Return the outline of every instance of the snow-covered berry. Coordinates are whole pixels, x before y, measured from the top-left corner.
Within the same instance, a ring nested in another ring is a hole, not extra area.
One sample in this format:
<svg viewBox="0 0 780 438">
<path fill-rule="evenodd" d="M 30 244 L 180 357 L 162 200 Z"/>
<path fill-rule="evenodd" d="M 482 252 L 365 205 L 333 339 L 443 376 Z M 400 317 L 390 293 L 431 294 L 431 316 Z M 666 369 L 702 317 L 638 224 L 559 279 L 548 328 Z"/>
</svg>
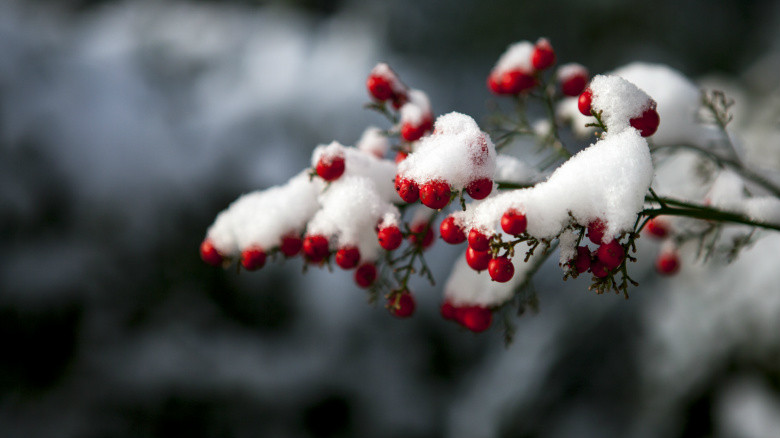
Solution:
<svg viewBox="0 0 780 438">
<path fill-rule="evenodd" d="M 330 156 L 323 155 L 316 164 L 316 172 L 324 181 L 333 181 L 339 178 L 344 173 L 345 167 L 345 162 L 344 157 L 340 155 Z"/>
<path fill-rule="evenodd" d="M 310 235 L 305 238 L 303 242 L 303 251 L 307 261 L 314 263 L 318 263 L 324 260 L 329 254 L 329 244 L 327 238 L 321 235 Z"/>
<path fill-rule="evenodd" d="M 400 174 L 396 176 L 395 184 L 395 188 L 397 192 L 402 200 L 408 203 L 412 203 L 416 202 L 419 198 L 419 188 L 416 182 L 410 179 L 403 178 Z"/>
<path fill-rule="evenodd" d="M 667 275 L 672 275 L 676 274 L 679 270 L 680 266 L 680 261 L 676 251 L 663 251 L 659 256 L 656 261 L 656 269 L 660 274 Z"/>
<path fill-rule="evenodd" d="M 537 70 L 544 70 L 550 67 L 555 63 L 556 57 L 554 50 L 549 41 L 545 38 L 541 38 L 536 42 L 531 58 L 532 65 Z"/>
<path fill-rule="evenodd" d="M 369 93 L 376 99 L 380 101 L 384 101 L 392 98 L 394 93 L 390 81 L 385 77 L 372 74 L 368 78 L 366 84 Z"/>
<path fill-rule="evenodd" d="M 489 178 L 481 178 L 473 181 L 468 184 L 465 189 L 466 193 L 472 198 L 476 200 L 480 200 L 485 198 L 490 195 L 493 187 L 493 181 Z"/>
<path fill-rule="evenodd" d="M 418 140 L 424 136 L 426 132 L 430 132 L 433 128 L 433 121 L 429 118 L 425 117 L 420 123 L 406 122 L 402 124 L 401 129 L 401 137 L 406 141 L 410 142 Z"/>
<path fill-rule="evenodd" d="M 282 253 L 286 257 L 292 257 L 296 255 L 301 251 L 303 242 L 297 234 L 289 234 L 282 237 L 281 243 L 279 248 Z"/>
<path fill-rule="evenodd" d="M 403 240 L 403 236 L 399 228 L 395 225 L 391 225 L 380 229 L 377 235 L 380 246 L 384 249 L 390 251 L 397 249 L 401 244 Z"/>
<path fill-rule="evenodd" d="M 256 246 L 252 246 L 242 251 L 241 258 L 241 265 L 246 269 L 250 271 L 256 270 L 261 268 L 265 265 L 266 259 L 266 253 L 260 247 Z"/>
<path fill-rule="evenodd" d="M 517 236 L 522 234 L 526 231 L 527 225 L 527 221 L 526 216 L 515 209 L 510 209 L 503 214 L 501 218 L 501 225 L 502 229 L 505 233 Z"/>
<path fill-rule="evenodd" d="M 592 116 L 592 101 L 593 95 L 590 89 L 586 88 L 579 96 L 578 101 L 578 108 L 581 114 L 588 116 Z"/>
<path fill-rule="evenodd" d="M 451 194 L 450 186 L 446 182 L 439 180 L 433 180 L 422 185 L 419 190 L 419 196 L 422 203 L 428 207 L 437 210 L 445 207 L 449 203 Z"/>
<path fill-rule="evenodd" d="M 488 251 L 490 247 L 489 242 L 490 238 L 476 228 L 472 228 L 468 236 L 468 246 L 473 249 L 477 251 Z"/>
<path fill-rule="evenodd" d="M 588 71 L 584 66 L 575 63 L 571 63 L 560 66 L 557 72 L 558 80 L 559 81 L 562 94 L 566 96 L 575 97 L 579 96 L 586 88 L 588 79 Z"/>
<path fill-rule="evenodd" d="M 509 258 L 505 256 L 501 256 L 499 257 L 493 258 L 489 261 L 488 268 L 488 272 L 492 280 L 497 282 L 504 283 L 509 281 L 514 276 L 514 266 Z"/>
<path fill-rule="evenodd" d="M 224 262 L 224 258 L 217 250 L 210 239 L 205 239 L 201 244 L 199 249 L 202 260 L 208 264 L 214 266 L 219 266 Z"/>
<path fill-rule="evenodd" d="M 377 277 L 377 269 L 375 263 L 364 263 L 357 268 L 354 275 L 354 279 L 357 285 L 362 288 L 367 288 L 371 286 L 375 281 Z"/>
<path fill-rule="evenodd" d="M 631 126 L 637 129 L 642 137 L 648 137 L 654 134 L 659 126 L 660 118 L 657 112 L 654 104 L 649 108 L 645 109 L 639 117 L 631 118 L 629 122 Z"/>
<path fill-rule="evenodd" d="M 469 267 L 476 271 L 482 271 L 488 269 L 491 259 L 491 255 L 489 251 L 478 251 L 471 247 L 468 247 L 465 254 L 466 261 Z"/>
<path fill-rule="evenodd" d="M 529 91 L 531 89 L 536 85 L 536 80 L 531 73 L 518 70 L 512 70 L 503 74 L 500 79 L 502 85 L 500 85 L 502 92 L 501 94 L 514 95 Z"/>
<path fill-rule="evenodd" d="M 346 246 L 341 248 L 336 252 L 335 257 L 336 264 L 343 269 L 347 270 L 353 268 L 357 266 L 360 260 L 360 253 L 359 249 L 355 246 Z"/>
<path fill-rule="evenodd" d="M 416 307 L 414 297 L 406 290 L 395 295 L 391 295 L 388 299 L 387 306 L 391 314 L 399 318 L 407 318 L 413 314 Z"/>
<path fill-rule="evenodd" d="M 602 242 L 606 228 L 606 224 L 600 219 L 596 219 L 588 224 L 587 229 L 587 235 L 590 241 L 596 244 L 600 245 Z"/>
<path fill-rule="evenodd" d="M 440 227 L 440 234 L 442 239 L 449 244 L 458 244 L 464 242 L 466 239 L 465 231 L 456 223 L 455 217 L 450 215 L 441 222 Z"/>
</svg>

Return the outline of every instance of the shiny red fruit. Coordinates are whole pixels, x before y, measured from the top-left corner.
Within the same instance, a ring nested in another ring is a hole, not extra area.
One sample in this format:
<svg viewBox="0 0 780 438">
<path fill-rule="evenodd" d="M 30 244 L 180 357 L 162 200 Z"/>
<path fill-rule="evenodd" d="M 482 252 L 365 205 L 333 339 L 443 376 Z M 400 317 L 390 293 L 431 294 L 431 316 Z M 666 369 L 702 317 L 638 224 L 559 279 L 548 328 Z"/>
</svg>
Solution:
<svg viewBox="0 0 780 438">
<path fill-rule="evenodd" d="M 324 181 L 332 181 L 337 179 L 344 173 L 345 165 L 344 156 L 338 156 L 321 157 L 316 166 L 316 172 Z"/>
<path fill-rule="evenodd" d="M 492 312 L 488 308 L 476 306 L 470 306 L 459 309 L 458 314 L 458 319 L 461 324 L 471 331 L 477 333 L 482 332 L 488 329 L 492 322 Z"/>
<path fill-rule="evenodd" d="M 504 73 L 501 77 L 501 84 L 502 94 L 508 94 L 513 95 L 522 93 L 531 89 L 536 85 L 536 80 L 531 74 L 518 70 L 514 70 Z"/>
<path fill-rule="evenodd" d="M 292 257 L 296 255 L 301 251 L 303 242 L 298 235 L 291 234 L 283 237 L 280 246 L 280 250 L 287 258 Z"/>
<path fill-rule="evenodd" d="M 582 273 L 590 269 L 591 265 L 591 254 L 589 248 L 586 246 L 577 246 L 577 254 L 575 258 L 572 262 L 572 265 L 578 273 Z"/>
<path fill-rule="evenodd" d="M 613 270 L 620 266 L 625 258 L 625 249 L 615 240 L 613 240 L 608 243 L 602 244 L 597 251 L 597 257 L 609 271 Z"/>
<path fill-rule="evenodd" d="M 367 80 L 366 85 L 369 92 L 374 98 L 380 101 L 384 101 L 392 98 L 394 93 L 391 84 L 386 77 L 375 75 L 370 75 Z"/>
<path fill-rule="evenodd" d="M 433 242 L 434 236 L 433 231 L 429 225 L 423 221 L 412 226 L 410 230 L 412 234 L 409 235 L 409 239 L 412 244 L 416 246 L 420 246 L 423 248 L 428 248 Z"/>
<path fill-rule="evenodd" d="M 674 275 L 679 271 L 680 267 L 680 262 L 679 257 L 676 252 L 672 251 L 668 251 L 661 254 L 656 261 L 656 268 L 659 273 L 665 275 Z"/>
<path fill-rule="evenodd" d="M 492 280 L 497 282 L 504 283 L 510 281 L 514 274 L 514 266 L 510 259 L 505 256 L 493 258 L 489 261 L 488 268 L 488 272 Z"/>
<path fill-rule="evenodd" d="M 491 193 L 493 186 L 493 181 L 488 178 L 483 178 L 472 181 L 468 184 L 465 189 L 466 193 L 472 198 L 476 200 L 480 200 L 486 198 Z"/>
<path fill-rule="evenodd" d="M 584 74 L 574 74 L 570 76 L 565 80 L 561 82 L 561 90 L 563 94 L 567 96 L 574 97 L 579 96 L 586 88 L 588 77 Z M 591 115 L 589 113 L 585 115 Z"/>
<path fill-rule="evenodd" d="M 451 194 L 450 186 L 446 182 L 439 180 L 433 180 L 422 185 L 419 190 L 419 195 L 421 202 L 429 208 L 437 210 L 445 207 L 449 203 Z"/>
<path fill-rule="evenodd" d="M 327 238 L 321 235 L 312 235 L 305 238 L 303 242 L 303 250 L 306 260 L 312 263 L 317 263 L 323 261 L 329 254 L 329 246 Z"/>
<path fill-rule="evenodd" d="M 241 258 L 241 263 L 244 268 L 250 271 L 256 270 L 261 268 L 265 265 L 266 259 L 266 254 L 260 247 L 254 246 L 246 249 L 242 251 Z"/>
<path fill-rule="evenodd" d="M 594 276 L 598 278 L 603 278 L 609 276 L 609 271 L 602 261 L 596 259 L 591 262 L 590 269 Z"/>
<path fill-rule="evenodd" d="M 464 242 L 466 239 L 465 231 L 457 224 L 453 216 L 449 216 L 443 220 L 440 225 L 440 233 L 441 237 L 446 243 L 453 244 L 458 244 Z"/>
<path fill-rule="evenodd" d="M 416 202 L 419 198 L 419 188 L 417 184 L 412 180 L 402 177 L 400 174 L 396 176 L 395 183 L 395 189 L 399 195 L 402 200 L 408 203 L 412 203 Z"/>
<path fill-rule="evenodd" d="M 493 93 L 499 95 L 504 94 L 502 84 L 500 80 L 498 79 L 496 75 L 491 73 L 488 77 L 487 82 L 488 89 Z"/>
<path fill-rule="evenodd" d="M 205 239 L 201 244 L 199 249 L 201 258 L 206 263 L 213 266 L 219 266 L 223 263 L 224 259 L 223 257 L 217 250 L 210 239 Z"/>
<path fill-rule="evenodd" d="M 629 120 L 631 126 L 637 129 L 642 137 L 649 137 L 655 133 L 660 123 L 660 118 L 654 106 L 644 111 L 641 116 Z"/>
<path fill-rule="evenodd" d="M 386 250 L 391 251 L 397 249 L 401 244 L 403 239 L 403 235 L 398 227 L 394 225 L 383 228 L 378 231 L 378 240 L 381 247 Z"/>
<path fill-rule="evenodd" d="M 453 320 L 457 318 L 458 309 L 453 306 L 448 300 L 441 305 L 440 312 L 441 316 L 445 319 L 449 320 Z"/>
<path fill-rule="evenodd" d="M 414 312 L 416 306 L 413 296 L 408 292 L 404 291 L 396 296 L 391 295 L 387 303 L 390 313 L 399 318 L 405 318 L 411 316 Z"/>
<path fill-rule="evenodd" d="M 343 269 L 347 270 L 355 267 L 358 265 L 360 258 L 360 252 L 358 248 L 354 246 L 346 246 L 341 248 L 336 252 L 335 259 L 337 265 Z"/>
<path fill-rule="evenodd" d="M 662 219 L 658 218 L 653 218 L 648 221 L 645 227 L 646 232 L 652 236 L 659 238 L 663 238 L 667 236 L 669 232 L 669 227 L 666 221 Z"/>
<path fill-rule="evenodd" d="M 537 41 L 531 56 L 531 60 L 533 67 L 537 70 L 544 70 L 550 67 L 555 63 L 556 57 L 555 53 L 551 45 L 547 39 L 542 38 Z"/>
<path fill-rule="evenodd" d="M 606 226 L 604 222 L 601 219 L 597 219 L 588 224 L 587 229 L 587 235 L 590 241 L 596 244 L 600 245 L 603 239 Z"/>
<path fill-rule="evenodd" d="M 472 228 L 468 236 L 468 243 L 469 247 L 477 251 L 488 251 L 490 247 L 489 242 L 489 237 L 484 234 L 476 228 Z"/>
<path fill-rule="evenodd" d="M 510 209 L 503 214 L 501 218 L 501 225 L 502 229 L 505 233 L 517 236 L 522 234 L 526 231 L 527 225 L 527 220 L 525 215 L 514 209 Z"/>
<path fill-rule="evenodd" d="M 489 251 L 478 251 L 472 248 L 473 247 L 468 247 L 465 255 L 467 263 L 469 267 L 476 271 L 482 271 L 488 269 L 491 259 L 491 255 Z"/>
<path fill-rule="evenodd" d="M 585 89 L 580 95 L 578 99 L 578 108 L 581 114 L 588 116 L 592 116 L 592 91 L 589 89 Z"/>
<path fill-rule="evenodd" d="M 372 263 L 366 263 L 359 266 L 355 272 L 354 279 L 357 285 L 362 288 L 368 288 L 373 284 L 377 277 L 377 270 L 376 266 Z"/>
</svg>

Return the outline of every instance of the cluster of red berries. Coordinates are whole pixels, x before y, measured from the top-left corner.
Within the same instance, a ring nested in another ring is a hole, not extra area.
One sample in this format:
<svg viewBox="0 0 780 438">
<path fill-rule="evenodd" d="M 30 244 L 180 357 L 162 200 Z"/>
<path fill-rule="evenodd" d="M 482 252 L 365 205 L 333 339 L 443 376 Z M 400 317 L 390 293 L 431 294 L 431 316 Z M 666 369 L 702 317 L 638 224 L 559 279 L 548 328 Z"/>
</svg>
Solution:
<svg viewBox="0 0 780 438">
<path fill-rule="evenodd" d="M 258 270 L 265 265 L 268 254 L 262 247 L 255 245 L 247 248 L 242 251 L 240 261 L 241 265 L 246 269 L 250 271 Z M 211 240 L 207 238 L 200 244 L 200 255 L 203 261 L 212 266 L 221 266 L 228 260 L 218 251 Z M 303 242 L 297 233 L 291 233 L 282 237 L 281 244 L 276 249 L 288 258 L 295 256 L 300 252 L 303 246 Z"/>
<path fill-rule="evenodd" d="M 603 221 L 596 219 L 587 226 L 587 236 L 592 243 L 600 246 L 593 252 L 585 245 L 577 247 L 577 254 L 569 263 L 570 267 L 575 270 L 578 274 L 588 271 L 598 278 L 604 278 L 613 273 L 623 264 L 626 256 L 625 250 L 616 238 L 606 243 L 602 243 L 603 241 L 606 225 Z"/>
<path fill-rule="evenodd" d="M 639 131 L 641 137 L 649 137 L 655 133 L 660 123 L 660 118 L 656 109 L 656 102 L 651 100 L 649 105 L 640 116 L 629 119 L 630 125 Z M 592 105 L 593 93 L 590 88 L 586 88 L 580 95 L 578 99 L 578 108 L 581 114 L 588 116 L 592 116 L 599 109 L 594 109 Z"/>
<path fill-rule="evenodd" d="M 658 272 L 663 275 L 675 275 L 679 270 L 681 265 L 678 253 L 673 249 L 664 248 L 656 260 L 655 267 Z M 655 238 L 662 239 L 666 238 L 670 233 L 670 229 L 669 225 L 665 220 L 656 217 L 649 220 L 645 226 L 645 230 L 647 234 Z"/>
<path fill-rule="evenodd" d="M 492 311 L 487 307 L 472 305 L 455 307 L 452 303 L 448 302 L 443 303 L 440 310 L 442 317 L 448 320 L 453 320 L 469 330 L 476 333 L 482 332 L 488 329 L 492 323 Z"/>
<path fill-rule="evenodd" d="M 427 101 L 427 97 L 421 96 L 421 92 L 413 90 L 404 85 L 390 67 L 381 62 L 370 72 L 365 85 L 373 99 L 380 102 L 390 101 L 396 111 L 401 110 L 401 124 L 400 133 L 402 138 L 408 142 L 412 142 L 418 140 L 433 129 L 433 116 L 430 112 L 427 102 L 423 104 L 414 100 L 414 93 L 418 93 L 417 96 Z M 421 116 L 408 119 L 404 117 L 403 107 L 406 105 L 416 105 L 421 112 Z"/>
<path fill-rule="evenodd" d="M 407 203 L 415 203 L 418 199 L 424 205 L 432 209 L 438 210 L 447 206 L 452 198 L 452 190 L 449 184 L 442 180 L 435 179 L 424 183 L 420 186 L 413 180 L 398 174 L 395 180 L 395 189 L 401 199 Z M 464 190 L 472 199 L 479 200 L 486 198 L 492 192 L 493 182 L 490 178 L 479 178 L 469 183 Z"/>
</svg>

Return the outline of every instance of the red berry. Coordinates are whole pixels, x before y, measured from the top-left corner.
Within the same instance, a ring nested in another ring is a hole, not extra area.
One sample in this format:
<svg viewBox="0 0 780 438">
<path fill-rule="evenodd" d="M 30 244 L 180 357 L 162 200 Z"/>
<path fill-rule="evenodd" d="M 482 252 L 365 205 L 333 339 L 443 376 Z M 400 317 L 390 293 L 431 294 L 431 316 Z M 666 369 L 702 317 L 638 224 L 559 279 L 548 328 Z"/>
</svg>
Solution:
<svg viewBox="0 0 780 438">
<path fill-rule="evenodd" d="M 446 243 L 453 244 L 458 244 L 463 242 L 467 239 L 464 230 L 458 225 L 457 225 L 453 216 L 449 216 L 443 220 L 440 225 L 440 233 L 441 237 Z"/>
<path fill-rule="evenodd" d="M 377 75 L 370 75 L 367 80 L 366 85 L 369 92 L 374 98 L 380 101 L 384 101 L 393 97 L 393 90 L 392 85 L 386 77 Z"/>
<path fill-rule="evenodd" d="M 659 273 L 665 275 L 672 275 L 676 274 L 679 270 L 680 266 L 680 261 L 678 256 L 676 252 L 672 251 L 668 251 L 661 254 L 656 261 L 656 268 Z"/>
<path fill-rule="evenodd" d="M 588 270 L 591 266 L 591 254 L 589 248 L 586 246 L 578 246 L 577 250 L 577 254 L 575 258 L 572 262 L 572 266 L 575 268 L 578 273 L 582 273 Z"/>
<path fill-rule="evenodd" d="M 303 242 L 303 249 L 306 260 L 312 263 L 318 263 L 324 260 L 329 254 L 329 246 L 327 238 L 321 235 L 312 235 L 305 238 Z"/>
<path fill-rule="evenodd" d="M 337 179 L 344 173 L 345 167 L 344 157 L 339 155 L 334 156 L 324 156 L 320 158 L 316 166 L 316 171 L 319 176 L 326 181 L 332 181 Z"/>
<path fill-rule="evenodd" d="M 526 231 L 527 225 L 527 220 L 525 215 L 514 209 L 510 209 L 503 214 L 501 220 L 501 224 L 502 230 L 508 234 L 515 235 L 521 235 Z"/>
<path fill-rule="evenodd" d="M 219 266 L 223 263 L 224 259 L 214 246 L 211 239 L 206 238 L 201 244 L 199 249 L 202 260 L 208 264 L 214 266 Z"/>
<path fill-rule="evenodd" d="M 346 246 L 341 248 L 336 252 L 335 259 L 337 265 L 343 269 L 347 270 L 355 267 L 358 265 L 360 258 L 360 252 L 358 248 L 354 246 Z"/>
<path fill-rule="evenodd" d="M 491 255 L 489 251 L 478 251 L 472 248 L 473 247 L 468 247 L 465 255 L 467 263 L 473 270 L 478 271 L 482 271 L 488 269 L 491 259 Z"/>
<path fill-rule="evenodd" d="M 403 151 L 398 151 L 395 158 L 395 163 L 398 164 L 407 158 L 408 154 L 407 152 Z"/>
<path fill-rule="evenodd" d="M 391 251 L 397 249 L 401 244 L 403 239 L 403 235 L 397 226 L 393 225 L 380 229 L 378 233 L 378 240 L 381 247 L 386 250 Z"/>
<path fill-rule="evenodd" d="M 588 116 L 592 116 L 592 91 L 587 87 L 580 95 L 578 99 L 578 108 L 581 114 Z"/>
<path fill-rule="evenodd" d="M 241 259 L 241 263 L 244 268 L 250 271 L 254 271 L 263 267 L 266 261 L 266 254 L 261 248 L 256 246 L 252 246 L 242 251 Z"/>
<path fill-rule="evenodd" d="M 596 259 L 591 262 L 590 269 L 594 276 L 598 278 L 603 278 L 609 275 L 609 271 L 602 261 Z"/>
<path fill-rule="evenodd" d="M 622 264 L 625 257 L 625 249 L 615 240 L 613 240 L 608 243 L 602 244 L 597 251 L 597 257 L 603 263 L 607 270 L 613 270 Z"/>
<path fill-rule="evenodd" d="M 357 285 L 362 288 L 367 288 L 371 286 L 376 279 L 377 275 L 377 270 L 376 266 L 372 263 L 366 263 L 359 266 L 355 272 L 354 279 Z"/>
<path fill-rule="evenodd" d="M 574 74 L 570 76 L 561 82 L 561 90 L 564 95 L 568 96 L 575 97 L 581 94 L 584 90 L 587 84 L 587 76 L 584 73 L 580 74 Z M 586 115 L 590 115 L 589 111 Z"/>
<path fill-rule="evenodd" d="M 409 239 L 413 245 L 417 246 L 421 246 L 423 248 L 427 248 L 433 243 L 434 235 L 431 227 L 425 222 L 421 222 L 412 226 L 410 230 L 412 234 L 409 235 Z M 422 235 L 422 238 L 419 237 Z"/>
<path fill-rule="evenodd" d="M 417 184 L 412 180 L 403 178 L 400 174 L 396 176 L 395 183 L 395 188 L 402 200 L 408 203 L 412 203 L 416 202 L 419 198 L 419 188 Z"/>
<path fill-rule="evenodd" d="M 283 236 L 280 247 L 280 251 L 287 257 L 292 257 L 298 254 L 301 250 L 303 242 L 298 235 L 294 234 Z"/>
<path fill-rule="evenodd" d="M 446 182 L 439 180 L 433 180 L 422 185 L 419 190 L 419 195 L 422 203 L 430 208 L 438 210 L 444 207 L 449 203 L 451 194 L 450 187 Z"/>
<path fill-rule="evenodd" d="M 536 80 L 532 75 L 519 70 L 512 70 L 503 74 L 501 78 L 501 84 L 502 94 L 507 94 L 514 95 L 532 89 L 536 84 Z"/>
<path fill-rule="evenodd" d="M 493 93 L 499 95 L 504 94 L 502 84 L 495 74 L 491 73 L 488 77 L 487 82 L 488 89 Z"/>
<path fill-rule="evenodd" d="M 472 198 L 476 200 L 480 200 L 485 198 L 491 193 L 493 186 L 493 181 L 488 178 L 483 178 L 472 181 L 468 184 L 465 189 L 466 193 Z"/>
<path fill-rule="evenodd" d="M 477 229 L 473 228 L 470 232 L 468 236 L 468 246 L 473 249 L 477 251 L 488 251 L 490 247 L 489 242 L 489 237 L 487 236 Z"/>
<path fill-rule="evenodd" d="M 488 308 L 476 306 L 463 307 L 458 311 L 459 321 L 461 324 L 471 331 L 477 333 L 482 332 L 488 329 L 492 322 L 492 312 Z"/>
<path fill-rule="evenodd" d="M 412 295 L 408 291 L 404 291 L 395 296 L 391 295 L 388 299 L 388 303 L 387 304 L 391 314 L 399 318 L 405 318 L 411 316 L 415 309 L 415 301 Z"/>
<path fill-rule="evenodd" d="M 440 311 L 441 315 L 444 319 L 451 320 L 456 319 L 458 311 L 448 300 L 441 305 Z"/>
<path fill-rule="evenodd" d="M 606 227 L 605 223 L 601 219 L 597 219 L 588 224 L 587 229 L 587 233 L 589 240 L 595 244 L 601 245 L 604 236 L 604 232 Z"/>
<path fill-rule="evenodd" d="M 663 238 L 667 236 L 669 232 L 669 228 L 667 222 L 662 219 L 657 218 L 653 218 L 648 221 L 645 228 L 650 235 L 658 238 Z"/>
<path fill-rule="evenodd" d="M 488 272 L 492 280 L 497 282 L 504 283 L 510 281 L 514 274 L 514 267 L 510 259 L 505 256 L 493 258 L 489 261 L 488 268 Z"/>
<path fill-rule="evenodd" d="M 433 128 L 433 123 L 431 119 L 426 118 L 418 125 L 408 122 L 403 123 L 401 130 L 401 135 L 404 140 L 410 142 L 418 140 L 422 137 Z"/>
<path fill-rule="evenodd" d="M 537 42 L 532 53 L 531 60 L 533 67 L 538 70 L 543 70 L 548 68 L 554 64 L 556 59 L 555 53 L 551 45 L 547 39 L 541 38 Z"/>
<path fill-rule="evenodd" d="M 660 123 L 660 118 L 656 110 L 654 105 L 647 109 L 638 117 L 630 119 L 630 125 L 640 131 L 640 135 L 643 137 L 649 137 L 655 133 Z"/>
</svg>

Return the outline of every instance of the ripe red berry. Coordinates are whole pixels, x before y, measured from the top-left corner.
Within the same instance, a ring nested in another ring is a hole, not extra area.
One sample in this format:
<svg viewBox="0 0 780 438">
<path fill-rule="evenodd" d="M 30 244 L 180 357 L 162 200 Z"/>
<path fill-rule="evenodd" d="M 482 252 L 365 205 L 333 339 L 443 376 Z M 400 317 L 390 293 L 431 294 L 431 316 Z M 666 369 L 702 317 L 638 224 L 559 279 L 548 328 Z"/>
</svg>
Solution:
<svg viewBox="0 0 780 438">
<path fill-rule="evenodd" d="M 499 95 L 504 94 L 502 84 L 497 75 L 492 73 L 488 76 L 487 83 L 488 89 L 493 93 Z"/>
<path fill-rule="evenodd" d="M 578 99 L 578 108 L 581 114 L 588 116 L 592 116 L 592 91 L 587 87 L 580 95 Z"/>
<path fill-rule="evenodd" d="M 403 239 L 403 235 L 397 226 L 393 225 L 380 229 L 378 233 L 378 240 L 381 247 L 386 250 L 391 251 L 397 249 L 401 244 Z"/>
<path fill-rule="evenodd" d="M 355 267 L 358 265 L 360 258 L 360 252 L 358 248 L 354 246 L 346 246 L 341 248 L 336 252 L 335 259 L 337 265 L 343 269 L 347 270 Z"/>
<path fill-rule="evenodd" d="M 536 80 L 531 74 L 518 70 L 512 70 L 504 73 L 501 77 L 501 84 L 502 94 L 515 95 L 532 89 L 536 84 Z"/>
<path fill-rule="evenodd" d="M 629 120 L 631 126 L 639 130 L 642 137 L 648 137 L 654 134 L 659 126 L 660 118 L 656 110 L 654 105 L 644 111 L 641 116 L 633 118 Z"/>
<path fill-rule="evenodd" d="M 469 267 L 476 271 L 482 271 L 488 269 L 491 259 L 491 255 L 489 251 L 478 251 L 472 248 L 473 247 L 468 247 L 465 255 L 467 263 Z"/>
<path fill-rule="evenodd" d="M 489 261 L 488 268 L 488 272 L 492 280 L 497 282 L 504 283 L 510 281 L 514 274 L 514 266 L 510 259 L 505 256 L 493 258 Z"/>
<path fill-rule="evenodd" d="M 428 248 L 433 243 L 434 235 L 431 227 L 425 222 L 420 222 L 415 224 L 410 228 L 411 234 L 409 235 L 409 239 L 412 244 L 416 246 L 420 246 L 423 248 Z"/>
<path fill-rule="evenodd" d="M 574 260 L 572 260 L 572 265 L 578 273 L 582 273 L 590 269 L 591 265 L 591 254 L 589 248 L 586 246 L 577 246 L 577 254 Z"/>
<path fill-rule="evenodd" d="M 527 225 L 527 220 L 525 215 L 514 209 L 510 209 L 503 214 L 501 220 L 501 224 L 502 230 L 508 234 L 515 235 L 521 235 L 526 231 Z"/>
<path fill-rule="evenodd" d="M 405 318 L 411 316 L 415 309 L 415 301 L 412 295 L 408 291 L 404 291 L 396 295 L 391 295 L 388 299 L 387 306 L 389 309 L 391 314 L 399 318 Z"/>
<path fill-rule="evenodd" d="M 386 77 L 372 74 L 368 78 L 366 84 L 369 93 L 376 99 L 380 101 L 384 101 L 393 97 L 393 90 L 392 85 Z"/>
<path fill-rule="evenodd" d="M 256 246 L 252 246 L 242 251 L 241 258 L 241 263 L 244 268 L 250 271 L 253 271 L 261 268 L 265 265 L 266 259 L 266 253 L 260 247 Z"/>
<path fill-rule="evenodd" d="M 395 163 L 398 164 L 407 158 L 408 154 L 407 152 L 403 151 L 398 151 L 395 158 Z"/>
<path fill-rule="evenodd" d="M 609 271 L 602 261 L 596 259 L 591 262 L 590 269 L 594 276 L 598 278 L 603 278 L 609 275 Z"/>
<path fill-rule="evenodd" d="M 355 272 L 354 279 L 357 285 L 362 288 L 367 288 L 371 286 L 376 279 L 377 275 L 377 270 L 376 266 L 372 263 L 366 263 L 359 266 Z"/>
<path fill-rule="evenodd" d="M 441 306 L 440 311 L 441 316 L 445 319 L 450 320 L 456 319 L 458 311 L 449 301 L 445 301 Z"/>
<path fill-rule="evenodd" d="M 488 251 L 490 247 L 489 242 L 489 237 L 484 234 L 476 228 L 472 228 L 468 236 L 468 246 L 473 249 L 477 251 Z"/>
<path fill-rule="evenodd" d="M 602 244 L 597 251 L 597 258 L 603 263 L 607 270 L 613 270 L 622 264 L 625 257 L 625 251 L 621 245 L 615 240 L 608 242 L 610 243 Z"/>
<path fill-rule="evenodd" d="M 321 235 L 312 235 L 306 237 L 303 242 L 303 249 L 306 260 L 312 263 L 318 263 L 324 260 L 329 254 L 329 246 L 327 238 Z"/>
<path fill-rule="evenodd" d="M 547 39 L 541 38 L 537 42 L 532 53 L 531 60 L 533 67 L 538 70 L 543 70 L 548 68 L 554 64 L 556 59 L 555 53 L 551 45 Z"/>
<path fill-rule="evenodd" d="M 600 219 L 597 219 L 588 224 L 587 229 L 587 235 L 590 241 L 596 244 L 600 245 L 603 239 L 606 226 L 604 222 Z"/>
<path fill-rule="evenodd" d="M 217 250 L 213 245 L 213 242 L 207 238 L 201 244 L 199 249 L 202 260 L 208 264 L 214 266 L 219 266 L 223 263 L 224 259 L 223 257 Z"/>
<path fill-rule="evenodd" d="M 459 322 L 469 330 L 476 333 L 482 332 L 488 329 L 492 322 L 492 312 L 488 308 L 477 306 L 469 306 L 460 309 L 458 312 Z"/>
<path fill-rule="evenodd" d="M 420 199 L 423 204 L 430 208 L 438 210 L 444 207 L 449 203 L 451 194 L 450 186 L 446 182 L 439 180 L 435 180 L 425 183 L 420 187 L 419 192 Z"/>
<path fill-rule="evenodd" d="M 446 242 L 450 244 L 458 244 L 463 242 L 467 239 L 464 230 L 460 226 L 456 224 L 454 216 L 449 216 L 443 220 L 440 225 L 440 234 L 442 239 Z"/>
<path fill-rule="evenodd" d="M 657 218 L 650 219 L 645 226 L 645 230 L 652 236 L 659 238 L 663 238 L 667 236 L 669 232 L 669 227 L 667 222 L 662 219 L 655 217 Z"/>
<path fill-rule="evenodd" d="M 324 156 L 320 158 L 316 166 L 316 171 L 319 176 L 326 181 L 332 181 L 337 179 L 344 173 L 345 165 L 344 157 L 339 155 L 334 156 Z"/>
<path fill-rule="evenodd" d="M 661 253 L 656 262 L 656 268 L 659 273 L 665 275 L 672 275 L 676 274 L 679 270 L 680 266 L 680 262 L 679 257 L 676 252 L 672 251 L 668 251 Z"/>
<path fill-rule="evenodd" d="M 401 131 L 401 137 L 405 140 L 410 142 L 415 141 L 419 139 L 423 136 L 425 131 L 424 126 L 420 125 L 416 125 L 407 122 L 402 124 Z"/>
<path fill-rule="evenodd" d="M 571 75 L 561 82 L 561 90 L 564 95 L 574 97 L 579 96 L 584 90 L 587 84 L 588 79 L 586 74 L 583 70 L 583 72 Z M 590 116 L 590 113 L 586 114 Z"/>
<path fill-rule="evenodd" d="M 491 193 L 493 186 L 493 181 L 489 178 L 481 178 L 476 180 L 472 181 L 466 186 L 465 190 L 468 195 L 472 198 L 476 200 L 480 200 L 485 198 Z"/>
<path fill-rule="evenodd" d="M 401 199 L 408 203 L 412 203 L 416 202 L 419 198 L 419 188 L 417 184 L 412 180 L 402 177 L 400 174 L 396 176 L 395 183 L 395 188 Z"/>
<path fill-rule="evenodd" d="M 282 237 L 282 239 L 280 247 L 280 251 L 287 257 L 292 257 L 298 254 L 301 250 L 303 242 L 297 234 L 290 234 Z"/>
</svg>

